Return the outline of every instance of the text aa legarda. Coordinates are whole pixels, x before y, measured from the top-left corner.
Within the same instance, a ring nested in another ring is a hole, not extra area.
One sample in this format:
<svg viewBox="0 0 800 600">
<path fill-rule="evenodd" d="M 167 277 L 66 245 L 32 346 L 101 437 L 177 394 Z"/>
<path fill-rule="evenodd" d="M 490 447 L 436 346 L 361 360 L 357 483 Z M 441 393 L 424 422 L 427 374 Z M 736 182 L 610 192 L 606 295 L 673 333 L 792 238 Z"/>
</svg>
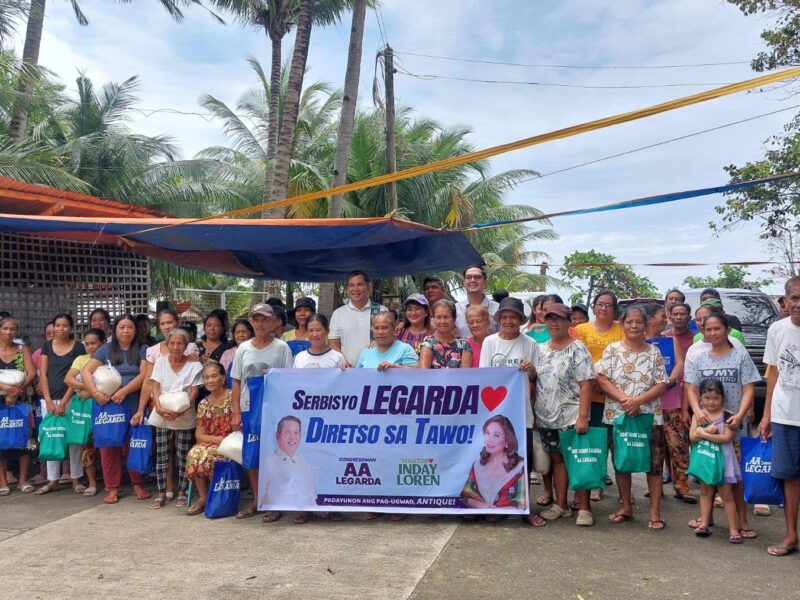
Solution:
<svg viewBox="0 0 800 600">
<path fill-rule="evenodd" d="M 401 460 L 398 466 L 398 471 L 396 475 L 396 485 L 401 486 L 440 486 L 440 476 L 437 472 L 438 465 L 431 459 L 410 458 Z M 343 475 L 336 477 L 336 485 L 381 485 L 381 477 L 373 477 L 370 467 L 366 462 L 359 463 L 358 467 L 352 462 L 346 464 Z"/>
</svg>

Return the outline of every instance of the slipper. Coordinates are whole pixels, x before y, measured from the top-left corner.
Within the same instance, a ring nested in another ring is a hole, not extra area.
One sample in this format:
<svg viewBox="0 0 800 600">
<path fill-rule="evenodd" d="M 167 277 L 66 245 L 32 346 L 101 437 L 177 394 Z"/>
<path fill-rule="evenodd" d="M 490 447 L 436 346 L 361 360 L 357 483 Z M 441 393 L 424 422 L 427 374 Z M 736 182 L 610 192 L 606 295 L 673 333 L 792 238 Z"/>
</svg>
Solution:
<svg viewBox="0 0 800 600">
<path fill-rule="evenodd" d="M 57 483 L 51 486 L 49 482 L 48 484 L 39 488 L 35 493 L 37 495 L 45 495 L 49 493 L 58 491 L 59 487 Z"/>
<path fill-rule="evenodd" d="M 240 520 L 247 519 L 251 518 L 257 514 L 259 514 L 255 506 L 250 505 L 244 510 L 238 512 L 235 518 Z"/>
<path fill-rule="evenodd" d="M 159 496 L 154 499 L 148 504 L 148 508 L 152 510 L 157 510 L 162 508 L 166 503 L 165 498 Z"/>
<path fill-rule="evenodd" d="M 23 486 L 18 488 L 23 494 L 27 494 L 31 493 L 35 491 L 35 487 L 31 484 L 27 483 L 23 485 Z"/>
<path fill-rule="evenodd" d="M 674 498 L 679 500 L 687 504 L 697 504 L 697 498 L 690 494 L 685 494 L 675 493 Z"/>
<path fill-rule="evenodd" d="M 714 508 L 723 508 L 724 504 L 720 496 L 718 495 L 716 496 L 715 497 L 714 502 L 713 504 Z"/>
<path fill-rule="evenodd" d="M 737 533 L 738 534 L 729 534 L 728 541 L 732 544 L 742 544 L 744 540 L 742 536 Z"/>
<path fill-rule="evenodd" d="M 542 494 L 536 498 L 536 504 L 540 506 L 550 506 L 553 502 L 552 496 L 546 494 Z"/>
<path fill-rule="evenodd" d="M 538 515 L 528 515 L 524 517 L 523 516 L 523 520 L 529 524 L 530 526 L 538 528 L 543 527 L 547 525 L 547 521 Z"/>
<path fill-rule="evenodd" d="M 365 512 L 364 518 L 367 520 L 375 520 L 379 518 L 380 517 L 380 513 L 367 512 L 366 514 Z"/>
<path fill-rule="evenodd" d="M 593 502 L 598 502 L 602 500 L 603 498 L 603 490 L 599 489 L 595 489 L 597 490 L 591 490 L 590 497 L 590 501 Z"/>
<path fill-rule="evenodd" d="M 115 504 L 119 502 L 119 493 L 115 491 L 109 491 L 107 495 L 106 495 L 104 499 L 104 503 L 109 504 Z"/>
<path fill-rule="evenodd" d="M 699 526 L 694 529 L 694 534 L 698 537 L 704 537 L 702 538 L 708 537 L 712 534 L 709 528 L 705 526 Z"/>
<path fill-rule="evenodd" d="M 798 552 L 798 546 L 785 546 L 781 544 L 775 544 L 767 548 L 767 552 L 772 556 L 780 557 L 789 555 Z"/>
<path fill-rule="evenodd" d="M 585 510 L 578 510 L 578 515 L 576 521 L 576 525 L 580 527 L 590 527 L 594 525 L 594 519 L 593 515 L 591 511 Z"/>
<path fill-rule="evenodd" d="M 407 519 L 407 515 L 406 514 L 394 513 L 396 514 L 392 514 L 389 518 L 390 521 L 397 522 L 402 521 Z"/>
<path fill-rule="evenodd" d="M 97 493 L 97 488 L 94 486 L 89 486 L 84 490 L 83 495 L 83 496 L 88 497 L 92 497 L 96 495 Z"/>
<path fill-rule="evenodd" d="M 664 530 L 666 526 L 664 521 L 660 519 L 655 520 L 648 520 L 648 530 L 655 531 L 659 531 Z"/>
<path fill-rule="evenodd" d="M 186 508 L 188 504 L 188 499 L 184 496 L 178 496 L 175 506 L 177 509 Z"/>
<path fill-rule="evenodd" d="M 768 505 L 760 504 L 756 504 L 753 510 L 753 514 L 759 516 L 770 516 L 772 513 L 771 507 Z"/>
<path fill-rule="evenodd" d="M 79 485 L 73 487 L 73 489 L 74 493 L 83 495 L 82 494 L 86 491 L 86 487 L 81 484 L 77 484 Z"/>
<path fill-rule="evenodd" d="M 620 512 L 616 512 L 609 515 L 608 519 L 611 523 L 616 524 L 621 524 L 633 520 L 633 516 L 625 514 Z"/>
<path fill-rule="evenodd" d="M 533 485 L 540 485 L 541 483 L 540 479 L 535 475 L 531 475 L 530 480 L 530 484 Z"/>
<path fill-rule="evenodd" d="M 299 525 L 307 523 L 311 519 L 312 513 L 310 512 L 300 512 L 294 517 L 293 522 L 294 524 Z"/>
<path fill-rule="evenodd" d="M 282 518 L 282 513 L 277 511 L 270 511 L 266 512 L 262 518 L 262 522 L 267 523 L 272 523 L 276 522 Z"/>
<path fill-rule="evenodd" d="M 9 496 L 11 493 L 11 489 L 7 486 L 3 486 L 5 487 L 0 487 L 0 497 L 2 497 Z"/>
<path fill-rule="evenodd" d="M 702 526 L 702 522 L 698 517 L 697 519 L 693 519 L 688 522 L 687 524 L 690 529 L 697 529 L 697 528 Z M 713 527 L 714 525 L 713 521 L 708 524 L 708 527 Z"/>
<path fill-rule="evenodd" d="M 205 502 L 199 502 L 192 505 L 187 512 L 187 515 L 194 516 L 203 513 L 205 509 Z"/>
<path fill-rule="evenodd" d="M 345 518 L 343 514 L 339 512 L 329 512 L 327 515 L 329 520 L 333 522 L 340 522 L 344 520 Z"/>
<path fill-rule="evenodd" d="M 756 530 L 750 529 L 740 528 L 738 531 L 743 539 L 754 539 L 758 537 Z"/>
</svg>

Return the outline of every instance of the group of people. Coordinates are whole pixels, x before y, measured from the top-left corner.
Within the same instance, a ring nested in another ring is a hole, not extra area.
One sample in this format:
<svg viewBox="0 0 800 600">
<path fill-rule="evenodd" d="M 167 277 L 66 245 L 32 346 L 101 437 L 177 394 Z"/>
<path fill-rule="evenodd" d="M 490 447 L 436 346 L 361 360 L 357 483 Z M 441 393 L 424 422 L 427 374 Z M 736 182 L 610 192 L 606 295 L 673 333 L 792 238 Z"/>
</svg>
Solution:
<svg viewBox="0 0 800 600">
<path fill-rule="evenodd" d="M 551 470 L 541 474 L 545 491 L 535 500 L 543 509 L 524 518 L 534 527 L 574 515 L 578 527 L 595 524 L 592 502 L 602 499 L 603 490 L 577 490 L 569 500 L 569 476 L 559 434 L 572 428 L 579 436 L 593 427 L 610 429 L 622 415 L 652 415 L 649 470 L 646 475 L 649 501 L 648 528 L 658 532 L 666 526 L 660 511 L 664 484 L 671 481 L 677 500 L 696 504 L 687 473 L 691 444 L 706 440 L 721 443 L 725 458 L 725 483 L 715 487 L 700 483 L 699 516 L 688 524 L 698 537 L 710 535 L 715 504 L 724 508 L 731 544 L 756 537 L 742 493 L 738 440 L 751 424 L 763 437 L 774 437 L 773 473 L 784 482 L 787 536 L 767 550 L 778 557 L 798 551 L 797 520 L 800 491 L 800 277 L 786 282 L 785 317 L 771 327 L 764 359 L 769 366 L 766 405 L 761 423 L 753 423 L 754 388 L 760 377 L 733 319 L 724 313 L 718 294 L 708 289 L 693 313 L 680 290 L 671 290 L 662 303 L 620 306 L 614 293 L 601 289 L 592 299 L 592 322 L 586 305 L 567 306 L 557 294 L 535 298 L 529 318 L 521 300 L 506 295 L 494 300 L 486 294 L 486 271 L 479 265 L 464 270 L 465 300 L 456 303 L 446 297 L 446 285 L 436 277 L 425 278 L 421 292 L 410 295 L 403 304 L 402 316 L 371 300 L 370 278 L 361 271 L 350 272 L 346 282 L 347 302 L 326 319 L 309 297 L 298 300 L 293 317 L 295 328 L 288 330 L 280 307 L 269 303 L 254 305 L 248 318 L 229 324 L 226 312 L 217 309 L 204 318 L 202 339 L 170 309 L 157 315 L 158 338 L 131 314 L 112 319 L 103 309 L 94 312 L 81 342 L 75 340 L 71 315 L 59 314 L 49 323 L 44 347 L 34 354 L 17 338 L 17 323 L 10 314 L 0 318 L 0 367 L 24 371 L 26 380 L 16 387 L 0 383 L 7 405 L 24 400 L 35 387 L 43 413 L 64 414 L 72 398 L 93 398 L 96 403 L 126 405 L 132 426 L 147 422 L 155 427 L 156 496 L 145 487 L 147 473 L 128 472 L 135 496 L 156 511 L 173 501 L 193 515 L 203 513 L 220 442 L 245 422 L 252 407 L 247 379 L 273 368 L 366 368 L 371 369 L 515 367 L 527 374 L 526 415 L 528 457 L 540 450 L 550 455 Z M 496 442 L 506 435 L 502 421 L 484 425 L 485 446 L 462 495 L 466 507 L 513 506 L 520 501 L 521 480 L 527 486 L 529 473 L 523 473 L 516 445 Z M 119 501 L 125 452 L 123 447 L 94 449 L 90 444 L 70 447 L 67 462 L 47 462 L 42 474 L 47 481 L 35 493 L 55 492 L 67 477 L 76 493 L 96 495 L 98 461 L 109 505 Z M 0 451 L 0 496 L 11 493 L 6 470 L 15 463 L 20 491 L 32 492 L 29 449 Z M 607 518 L 611 524 L 624 523 L 633 519 L 631 474 L 615 472 L 621 505 Z M 92 374 L 109 363 L 122 375 L 122 386 L 110 396 L 98 390 Z M 246 471 L 254 499 L 236 515 L 241 520 L 258 514 L 258 468 Z M 516 484 L 488 491 L 482 472 L 503 469 Z M 162 394 L 185 391 L 190 407 L 179 414 L 162 406 Z M 281 514 L 272 510 L 261 515 L 264 522 L 280 520 Z M 300 512 L 293 521 L 305 524 L 313 513 Z M 191 506 L 186 494 L 190 481 L 197 493 Z M 327 513 L 332 520 L 341 520 L 340 513 Z"/>
</svg>

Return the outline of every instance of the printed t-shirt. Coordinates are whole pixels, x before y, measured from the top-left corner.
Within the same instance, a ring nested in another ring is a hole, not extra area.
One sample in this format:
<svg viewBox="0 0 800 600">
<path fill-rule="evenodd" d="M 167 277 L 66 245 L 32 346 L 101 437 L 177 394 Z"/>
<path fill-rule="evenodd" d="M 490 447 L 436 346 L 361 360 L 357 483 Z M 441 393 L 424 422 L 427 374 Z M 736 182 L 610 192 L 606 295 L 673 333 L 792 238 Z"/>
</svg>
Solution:
<svg viewBox="0 0 800 600">
<path fill-rule="evenodd" d="M 578 340 L 572 340 L 567 346 L 559 350 L 552 349 L 549 342 L 539 345 L 536 367 L 537 372 L 535 413 L 538 426 L 553 429 L 563 429 L 575 425 L 579 414 L 580 396 L 580 382 L 595 378 L 594 367 L 589 353 L 585 345 Z"/>
<path fill-rule="evenodd" d="M 656 346 L 648 344 L 647 349 L 640 351 L 630 351 L 620 342 L 614 342 L 606 348 L 600 361 L 596 366 L 596 372 L 605 376 L 625 395 L 634 397 L 642 395 L 655 385 L 667 382 L 667 376 L 662 355 Z M 606 396 L 603 423 L 612 424 L 624 412 L 619 402 Z M 654 414 L 654 425 L 663 425 L 662 411 L 659 397 L 639 406 L 640 412 L 644 414 Z"/>
<path fill-rule="evenodd" d="M 286 343 L 279 339 L 274 339 L 265 347 L 258 349 L 253 346 L 253 338 L 238 345 L 234 358 L 231 370 L 232 379 L 240 380 L 240 408 L 242 412 L 249 411 L 250 404 L 249 387 L 246 380 L 251 377 L 261 375 L 269 369 L 276 368 L 291 368 L 293 363 L 291 351 Z"/>
<path fill-rule="evenodd" d="M 203 365 L 198 361 L 187 361 L 178 373 L 173 370 L 169 363 L 168 355 L 162 355 L 156 361 L 150 379 L 160 384 L 162 393 L 183 391 L 189 393 L 190 388 L 202 386 L 202 375 Z M 195 428 L 196 409 L 193 404 L 187 411 L 173 421 L 167 421 L 155 412 L 150 416 L 150 421 L 154 426 L 176 430 L 186 430 Z"/>
<path fill-rule="evenodd" d="M 47 380 L 51 399 L 57 401 L 61 399 L 66 393 L 69 386 L 64 382 L 64 378 L 77 357 L 86 354 L 85 348 L 81 342 L 74 342 L 73 346 L 70 351 L 62 355 L 57 355 L 53 349 L 52 341 L 46 341 L 42 350 L 42 355 L 48 358 Z"/>
<path fill-rule="evenodd" d="M 778 368 L 778 378 L 773 393 L 771 409 L 771 422 L 785 425 L 800 426 L 800 328 L 794 324 L 789 316 L 776 322 L 769 327 L 764 357 L 764 363 Z"/>
<path fill-rule="evenodd" d="M 286 332 L 281 336 L 281 340 L 287 343 L 292 353 L 293 357 L 295 357 L 300 353 L 310 348 L 311 342 L 307 339 L 297 338 L 297 329 L 293 329 Z"/>
<path fill-rule="evenodd" d="M 431 331 L 425 331 L 421 333 L 412 333 L 409 328 L 404 328 L 396 334 L 396 339 L 412 346 L 417 354 L 420 354 L 423 342 L 431 335 Z"/>
<path fill-rule="evenodd" d="M 303 351 L 296 355 L 294 359 L 294 368 L 336 368 L 347 362 L 343 354 L 329 347 L 325 352 L 319 354 L 315 354 L 308 350 Z"/>
<path fill-rule="evenodd" d="M 526 359 L 535 366 L 538 360 L 538 346 L 532 338 L 521 334 L 512 340 L 501 339 L 499 332 L 486 337 L 482 346 L 479 367 L 514 367 L 519 365 Z M 533 428 L 533 412 L 530 400 L 530 385 L 524 385 L 525 393 L 526 427 Z"/>
<path fill-rule="evenodd" d="M 340 339 L 342 352 L 350 365 L 355 365 L 362 350 L 368 347 L 370 343 L 371 319 L 374 314 L 389 310 L 385 307 L 369 301 L 363 308 L 357 308 L 348 302 L 337 309 L 331 314 L 329 340 Z"/>
<path fill-rule="evenodd" d="M 606 332 L 599 332 L 596 328 L 593 322 L 578 324 L 575 328 L 579 338 L 587 348 L 594 364 L 597 364 L 601 359 L 605 349 L 609 344 L 623 340 L 624 335 L 621 326 L 615 321 Z M 601 392 L 597 392 L 592 396 L 592 401 L 598 403 L 605 403 L 605 395 Z"/>
<path fill-rule="evenodd" d="M 404 342 L 396 341 L 384 352 L 380 352 L 377 347 L 365 348 L 361 353 L 356 363 L 356 368 L 377 368 L 381 362 L 386 361 L 403 366 L 413 366 L 418 365 L 419 358 L 413 348 Z"/>
<path fill-rule="evenodd" d="M 737 413 L 740 409 L 743 392 L 742 385 L 758 382 L 761 378 L 755 365 L 746 350 L 738 347 L 734 347 L 722 357 L 712 356 L 710 347 L 702 351 L 693 353 L 686 362 L 684 378 L 686 383 L 699 386 L 703 379 L 708 378 L 716 379 L 722 383 L 725 392 L 724 409 L 732 413 Z"/>
</svg>

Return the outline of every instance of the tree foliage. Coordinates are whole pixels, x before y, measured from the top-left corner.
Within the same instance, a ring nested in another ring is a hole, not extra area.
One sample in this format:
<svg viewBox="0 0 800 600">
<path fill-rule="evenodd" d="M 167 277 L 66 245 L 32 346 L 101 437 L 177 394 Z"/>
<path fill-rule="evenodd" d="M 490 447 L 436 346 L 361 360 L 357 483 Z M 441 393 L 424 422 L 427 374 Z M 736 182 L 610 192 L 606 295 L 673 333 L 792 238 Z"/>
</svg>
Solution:
<svg viewBox="0 0 800 600">
<path fill-rule="evenodd" d="M 686 277 L 683 281 L 684 284 L 692 288 L 733 288 L 756 289 L 768 286 L 773 283 L 773 279 L 747 279 L 750 275 L 749 271 L 745 266 L 725 265 L 718 266 L 718 276 L 698 277 L 692 276 Z"/>
<path fill-rule="evenodd" d="M 658 292 L 652 281 L 646 277 L 637 275 L 632 268 L 616 264 L 616 259 L 613 255 L 600 253 L 594 250 L 587 251 L 576 251 L 565 257 L 564 266 L 559 269 L 559 273 L 570 282 L 577 291 L 571 295 L 570 300 L 574 302 L 584 302 L 588 305 L 595 294 L 602 289 L 608 289 L 622 298 L 649 297 L 658 296 Z"/>
</svg>

